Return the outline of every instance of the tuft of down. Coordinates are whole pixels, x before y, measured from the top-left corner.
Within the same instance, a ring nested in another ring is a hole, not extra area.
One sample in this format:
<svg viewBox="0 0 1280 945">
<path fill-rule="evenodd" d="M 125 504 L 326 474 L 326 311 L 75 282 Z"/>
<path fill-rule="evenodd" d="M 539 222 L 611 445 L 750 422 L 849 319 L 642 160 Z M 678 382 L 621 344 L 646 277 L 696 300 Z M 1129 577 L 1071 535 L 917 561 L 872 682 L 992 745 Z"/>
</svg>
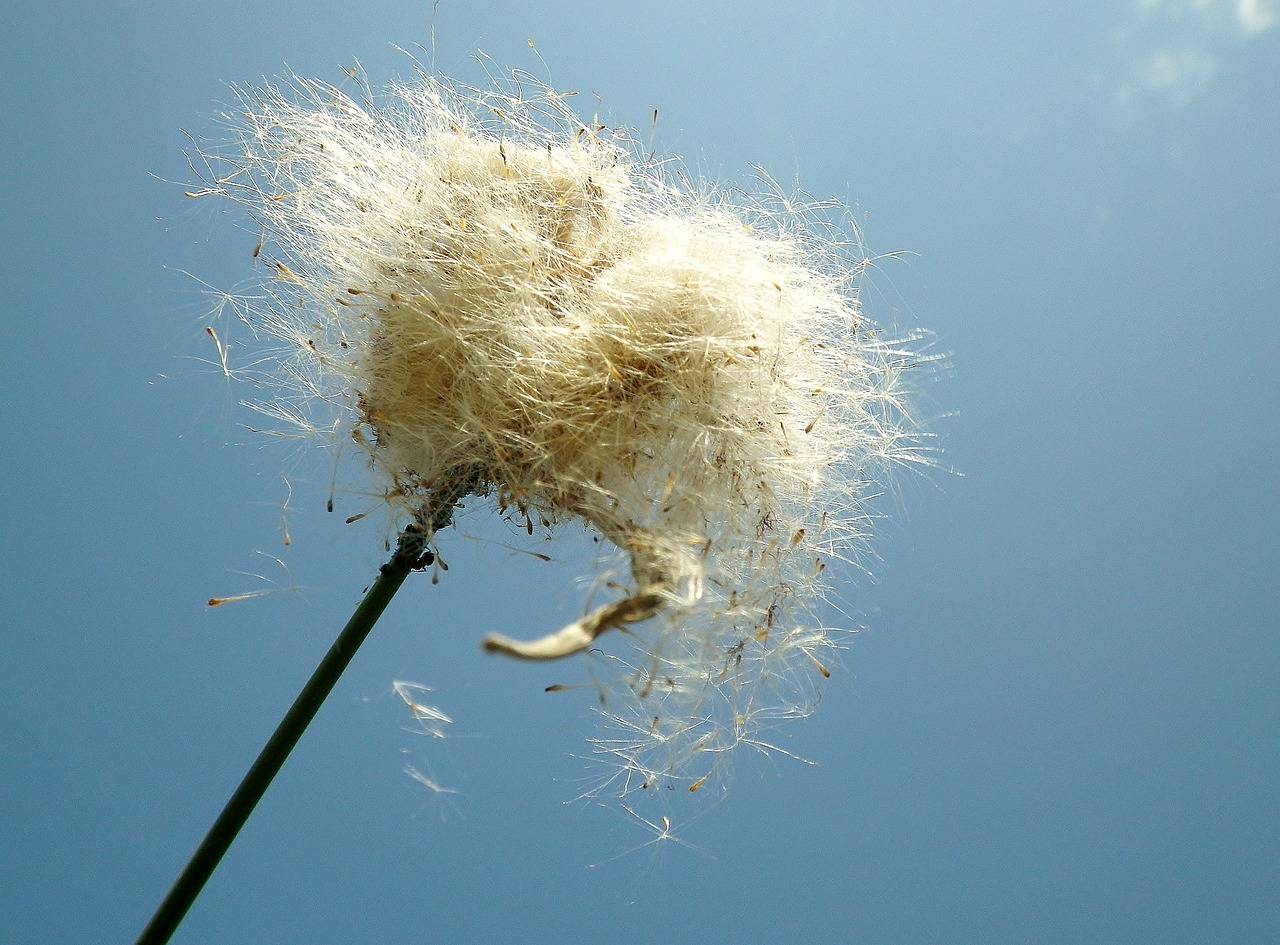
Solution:
<svg viewBox="0 0 1280 945">
<path fill-rule="evenodd" d="M 245 204 L 263 231 L 267 291 L 247 315 L 250 323 L 288 348 L 257 377 L 273 391 L 264 409 L 321 435 L 351 437 L 367 453 L 379 490 L 396 515 L 420 518 L 442 497 L 486 496 L 533 528 L 580 518 L 621 551 L 630 567 L 617 598 L 558 631 L 529 642 L 490 634 L 487 650 L 544 660 L 591 649 L 606 630 L 626 627 L 601 659 L 616 670 L 602 711 L 616 729 L 593 744 L 623 790 L 673 778 L 699 789 L 737 744 L 756 744 L 762 727 L 810 710 L 834 640 L 814 616 L 828 561 L 853 556 L 865 538 L 866 504 L 895 462 L 920 458 L 900 386 L 912 355 L 879 336 L 860 313 L 855 285 L 865 263 L 817 205 L 801 206 L 774 190 L 754 197 L 687 181 L 674 161 L 647 158 L 629 135 L 579 121 L 560 95 L 519 75 L 505 89 L 469 90 L 429 76 L 395 89 L 380 107 L 318 82 L 243 92 L 235 148 L 203 156 L 215 170 L 205 190 Z"/>
</svg>

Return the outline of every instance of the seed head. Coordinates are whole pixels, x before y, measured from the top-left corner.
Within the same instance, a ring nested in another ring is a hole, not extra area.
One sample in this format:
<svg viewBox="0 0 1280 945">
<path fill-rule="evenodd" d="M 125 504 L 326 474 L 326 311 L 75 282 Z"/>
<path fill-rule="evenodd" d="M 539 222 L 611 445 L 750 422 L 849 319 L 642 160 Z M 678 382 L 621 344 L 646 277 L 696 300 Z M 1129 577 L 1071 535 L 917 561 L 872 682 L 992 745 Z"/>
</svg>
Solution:
<svg viewBox="0 0 1280 945">
<path fill-rule="evenodd" d="M 756 744 L 761 726 L 809 710 L 833 640 L 812 616 L 827 561 L 853 555 L 865 535 L 866 501 L 893 462 L 917 456 L 898 381 L 911 356 L 873 332 L 859 310 L 855 281 L 863 265 L 816 208 L 770 193 L 755 197 L 689 182 L 673 161 L 647 158 L 629 135 L 579 120 L 560 95 L 519 75 L 504 88 L 477 92 L 429 76 L 395 88 L 381 108 L 322 84 L 296 80 L 290 90 L 245 90 L 234 150 L 204 158 L 229 165 L 205 189 L 247 205 L 266 236 L 258 259 L 270 276 L 249 320 L 290 349 L 264 372 L 274 398 L 264 409 L 310 430 L 350 436 L 364 450 L 390 508 L 416 518 L 442 497 L 484 496 L 532 530 L 576 518 L 587 523 L 624 554 L 629 573 L 611 585 L 619 596 L 558 631 L 529 643 L 491 634 L 487 650 L 538 660 L 589 650 L 606 630 L 625 627 L 597 658 L 616 669 L 602 712 L 620 729 L 595 743 L 626 789 L 681 777 L 698 790 L 736 744 Z"/>
</svg>

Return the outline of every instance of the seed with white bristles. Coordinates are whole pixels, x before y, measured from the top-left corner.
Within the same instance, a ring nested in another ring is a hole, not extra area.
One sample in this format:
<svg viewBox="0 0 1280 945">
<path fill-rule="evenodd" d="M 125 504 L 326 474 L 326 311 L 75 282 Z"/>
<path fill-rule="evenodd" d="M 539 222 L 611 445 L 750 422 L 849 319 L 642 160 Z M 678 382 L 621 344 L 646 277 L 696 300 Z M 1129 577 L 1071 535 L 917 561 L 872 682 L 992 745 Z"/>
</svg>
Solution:
<svg viewBox="0 0 1280 945">
<path fill-rule="evenodd" d="M 296 80 L 291 93 L 269 90 L 243 92 L 243 114 L 231 120 L 240 147 L 205 159 L 227 163 L 199 194 L 219 193 L 248 206 L 265 236 L 259 253 L 274 277 L 255 315 L 258 328 L 291 348 L 261 379 L 276 392 L 266 411 L 315 431 L 341 431 L 367 453 L 389 507 L 415 517 L 441 496 L 483 495 L 527 526 L 583 519 L 625 554 L 630 572 L 620 598 L 531 643 L 491 634 L 486 649 L 528 659 L 552 659 L 592 648 L 609 629 L 631 627 L 639 653 L 616 658 L 624 697 L 636 703 L 634 739 L 601 742 L 629 783 L 679 775 L 680 764 L 698 754 L 698 789 L 709 765 L 737 743 L 753 743 L 753 722 L 807 712 L 808 677 L 828 671 L 815 652 L 832 645 L 809 611 L 822 592 L 815 561 L 848 554 L 863 537 L 866 499 L 891 462 L 915 456 L 894 367 L 909 357 L 871 332 L 860 313 L 854 284 L 861 262 L 810 212 L 775 194 L 754 198 L 687 182 L 671 162 L 647 158 L 628 136 L 581 123 L 549 88 L 473 91 L 423 76 L 376 109 L 328 86 Z M 657 765 L 650 759 L 674 747 L 685 756 Z"/>
</svg>

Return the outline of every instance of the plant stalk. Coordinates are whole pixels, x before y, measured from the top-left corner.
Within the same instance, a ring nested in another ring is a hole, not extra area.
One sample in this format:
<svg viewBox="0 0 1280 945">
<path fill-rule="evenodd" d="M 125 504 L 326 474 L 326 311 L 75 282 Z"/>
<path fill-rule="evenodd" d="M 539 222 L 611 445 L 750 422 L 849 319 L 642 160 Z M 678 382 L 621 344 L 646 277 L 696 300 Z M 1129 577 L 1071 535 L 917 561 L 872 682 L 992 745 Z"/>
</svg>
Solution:
<svg viewBox="0 0 1280 945">
<path fill-rule="evenodd" d="M 427 535 L 423 528 L 412 524 L 402 533 L 394 555 L 383 566 L 354 613 L 292 705 L 142 933 L 136 945 L 163 945 L 167 943 L 314 716 L 410 571 L 431 561 L 429 552 L 425 550 Z M 447 513 L 436 516 L 446 523 L 454 505 L 446 504 Z M 428 528 L 441 522 L 427 522 Z"/>
</svg>

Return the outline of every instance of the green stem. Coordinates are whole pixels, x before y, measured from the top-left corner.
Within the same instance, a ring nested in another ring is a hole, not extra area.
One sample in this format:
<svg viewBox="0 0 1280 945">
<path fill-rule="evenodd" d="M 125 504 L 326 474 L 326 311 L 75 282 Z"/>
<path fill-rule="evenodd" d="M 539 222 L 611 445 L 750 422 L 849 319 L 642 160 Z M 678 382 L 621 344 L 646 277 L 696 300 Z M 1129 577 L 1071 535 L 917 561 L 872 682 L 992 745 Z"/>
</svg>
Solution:
<svg viewBox="0 0 1280 945">
<path fill-rule="evenodd" d="M 362 601 L 277 728 L 139 938 L 136 945 L 163 945 L 167 943 L 245 822 L 364 640 L 412 569 L 427 557 L 424 530 L 412 525 L 401 536 L 396 551 L 370 587 Z M 450 515 L 453 507 L 451 502 L 445 508 Z"/>
</svg>

